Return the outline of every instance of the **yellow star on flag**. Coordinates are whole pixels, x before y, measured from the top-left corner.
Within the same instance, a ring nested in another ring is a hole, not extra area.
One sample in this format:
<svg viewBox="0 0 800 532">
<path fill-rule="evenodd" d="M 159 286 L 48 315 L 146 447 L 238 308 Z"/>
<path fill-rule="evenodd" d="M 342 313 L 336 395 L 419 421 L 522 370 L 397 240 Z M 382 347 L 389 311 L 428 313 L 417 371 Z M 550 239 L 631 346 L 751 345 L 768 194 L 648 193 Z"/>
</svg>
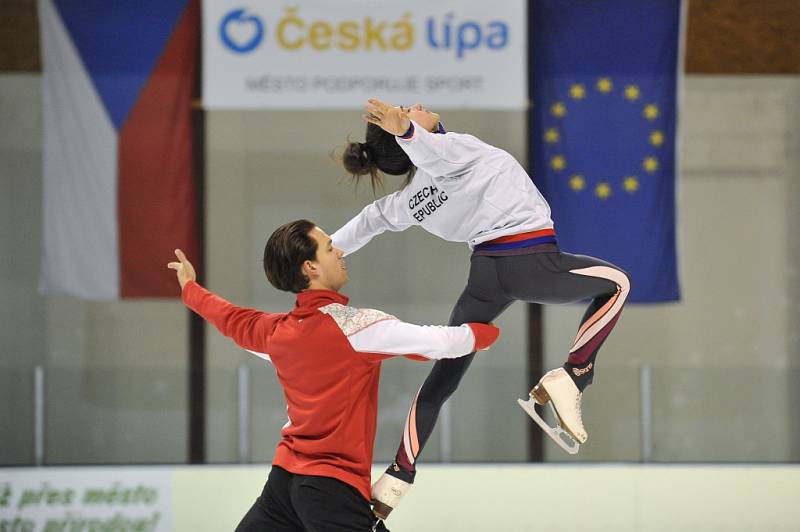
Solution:
<svg viewBox="0 0 800 532">
<path fill-rule="evenodd" d="M 597 184 L 595 188 L 595 195 L 603 200 L 607 199 L 612 193 L 612 190 L 610 186 L 607 182 L 602 182 Z"/>
<path fill-rule="evenodd" d="M 598 79 L 596 87 L 598 91 L 605 94 L 610 92 L 613 88 L 613 84 L 610 78 L 606 77 Z"/>
<path fill-rule="evenodd" d="M 586 94 L 586 88 L 581 84 L 573 84 L 570 88 L 570 96 L 574 99 L 579 100 L 584 98 Z"/>
<path fill-rule="evenodd" d="M 657 105 L 653 104 L 649 104 L 644 107 L 643 115 L 649 120 L 652 121 L 659 117 L 659 110 Z"/>
<path fill-rule="evenodd" d="M 570 188 L 577 192 L 583 190 L 586 185 L 583 176 L 579 175 L 573 175 L 569 181 Z"/>
<path fill-rule="evenodd" d="M 551 113 L 555 116 L 560 118 L 566 115 L 567 111 L 565 106 L 562 102 L 558 102 L 551 106 Z"/>
<path fill-rule="evenodd" d="M 640 96 L 640 88 L 636 85 L 627 85 L 624 92 L 625 94 L 625 98 L 630 101 L 636 101 Z"/>
<path fill-rule="evenodd" d="M 566 162 L 565 158 L 561 155 L 557 155 L 551 158 L 551 166 L 554 170 L 559 171 L 563 170 L 566 166 Z"/>
<path fill-rule="evenodd" d="M 658 161 L 656 157 L 646 157 L 643 163 L 643 167 L 648 173 L 652 173 L 658 170 L 659 166 Z"/>
<path fill-rule="evenodd" d="M 638 179 L 634 176 L 629 176 L 624 179 L 623 183 L 623 187 L 627 192 L 632 193 L 636 192 L 639 188 L 639 183 Z"/>
<path fill-rule="evenodd" d="M 657 147 L 662 145 L 664 141 L 664 133 L 660 131 L 656 130 L 657 131 L 652 131 L 649 137 L 649 141 L 652 145 Z"/>
<path fill-rule="evenodd" d="M 559 131 L 555 128 L 549 128 L 545 133 L 544 137 L 546 142 L 551 144 L 559 142 L 560 138 Z"/>
</svg>

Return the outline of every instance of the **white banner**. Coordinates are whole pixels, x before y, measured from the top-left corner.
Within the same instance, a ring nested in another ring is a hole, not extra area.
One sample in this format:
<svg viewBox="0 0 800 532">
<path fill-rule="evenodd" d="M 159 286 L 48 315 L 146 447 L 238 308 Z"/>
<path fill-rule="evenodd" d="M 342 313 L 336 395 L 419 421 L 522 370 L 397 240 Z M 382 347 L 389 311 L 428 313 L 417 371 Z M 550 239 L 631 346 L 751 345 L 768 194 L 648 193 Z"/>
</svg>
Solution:
<svg viewBox="0 0 800 532">
<path fill-rule="evenodd" d="M 432 108 L 521 109 L 527 107 L 527 13 L 525 0 L 499 0 L 484 2 L 406 0 L 398 3 L 385 0 L 307 0 L 291 3 L 245 0 L 203 0 L 203 96 L 205 108 L 360 108 L 368 97 L 377 97 L 393 103 L 409 105 L 419 102 Z"/>
<path fill-rule="evenodd" d="M 149 532 L 171 532 L 171 470 L 167 468 L 116 467 L 112 468 L 64 467 L 17 471 L 4 469 L 0 481 L 0 531 L 15 531 L 36 532 L 40 531 Z"/>
</svg>

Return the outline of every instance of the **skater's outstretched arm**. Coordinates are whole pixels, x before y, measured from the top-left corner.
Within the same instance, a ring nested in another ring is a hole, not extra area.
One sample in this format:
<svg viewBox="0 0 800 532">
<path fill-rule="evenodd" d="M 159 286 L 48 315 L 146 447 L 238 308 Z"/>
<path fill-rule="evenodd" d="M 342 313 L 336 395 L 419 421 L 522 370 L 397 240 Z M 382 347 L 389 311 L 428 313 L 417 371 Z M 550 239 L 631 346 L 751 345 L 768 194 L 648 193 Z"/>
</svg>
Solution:
<svg viewBox="0 0 800 532">
<path fill-rule="evenodd" d="M 469 323 L 459 326 L 423 326 L 407 323 L 380 311 L 369 309 L 359 309 L 338 304 L 332 304 L 321 308 L 320 311 L 331 316 L 345 335 L 353 348 L 357 352 L 382 358 L 393 356 L 403 356 L 419 360 L 457 358 L 478 350 L 487 350 L 499 337 L 499 329 L 491 324 Z"/>
<path fill-rule="evenodd" d="M 376 236 L 388 231 L 398 232 L 415 225 L 415 221 L 409 216 L 407 206 L 403 205 L 399 198 L 399 193 L 395 192 L 377 200 L 367 206 L 357 215 L 331 235 L 334 246 L 344 251 L 345 255 L 349 255 L 365 245 Z"/>
<path fill-rule="evenodd" d="M 266 313 L 255 309 L 239 307 L 214 294 L 196 282 L 196 275 L 193 266 L 181 250 L 174 251 L 179 262 L 169 262 L 168 267 L 176 271 L 178 281 L 182 288 L 182 300 L 187 306 L 213 325 L 224 335 L 230 338 L 241 347 L 253 353 L 268 353 L 268 344 L 276 322 L 285 315 Z"/>
</svg>

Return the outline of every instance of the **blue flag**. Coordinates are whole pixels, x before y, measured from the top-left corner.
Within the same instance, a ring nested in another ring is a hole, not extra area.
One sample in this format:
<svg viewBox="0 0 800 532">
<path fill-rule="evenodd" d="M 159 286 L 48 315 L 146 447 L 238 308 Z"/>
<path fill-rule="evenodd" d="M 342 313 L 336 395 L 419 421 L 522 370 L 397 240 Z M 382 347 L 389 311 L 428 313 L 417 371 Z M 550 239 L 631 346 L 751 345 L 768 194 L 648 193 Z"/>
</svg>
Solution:
<svg viewBox="0 0 800 532">
<path fill-rule="evenodd" d="M 627 271 L 632 279 L 630 302 L 661 302 L 679 300 L 675 229 L 675 166 L 676 92 L 680 35 L 681 0 L 534 0 L 532 7 L 532 151 L 533 178 L 551 205 L 559 244 L 563 251 L 591 255 L 613 263 Z"/>
</svg>

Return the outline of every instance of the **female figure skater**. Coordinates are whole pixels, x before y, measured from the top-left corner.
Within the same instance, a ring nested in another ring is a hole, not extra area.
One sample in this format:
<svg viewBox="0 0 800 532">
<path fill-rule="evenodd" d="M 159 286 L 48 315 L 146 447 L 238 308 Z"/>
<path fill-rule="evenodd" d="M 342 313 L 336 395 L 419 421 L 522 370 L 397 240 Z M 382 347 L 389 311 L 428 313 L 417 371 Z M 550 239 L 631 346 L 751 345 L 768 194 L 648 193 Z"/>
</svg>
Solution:
<svg viewBox="0 0 800 532">
<path fill-rule="evenodd" d="M 417 104 L 409 108 L 389 105 L 375 98 L 366 103 L 364 119 L 368 122 L 365 143 L 350 143 L 343 154 L 343 165 L 356 181 L 369 174 L 373 188 L 383 180 L 381 174 L 406 175 L 405 187 L 370 204 L 331 236 L 335 246 L 351 254 L 385 231 L 401 231 L 415 224 L 448 241 L 466 242 L 473 251 L 468 281 L 451 314 L 450 326 L 471 322 L 490 323 L 513 302 L 562 303 L 592 299 L 563 366 L 546 373 L 530 393 L 530 401 L 519 403 L 556 443 L 573 454 L 588 437 L 581 418 L 582 391 L 592 382 L 597 351 L 618 320 L 631 286 L 627 274 L 613 265 L 595 258 L 560 252 L 549 206 L 522 166 L 511 155 L 468 134 L 445 132 L 438 115 Z M 442 405 L 455 390 L 475 354 L 460 358 L 437 361 L 412 403 L 395 461 L 372 487 L 372 498 L 384 519 L 414 482 L 416 461 L 432 431 Z M 533 404 L 550 405 L 560 424 L 550 428 L 535 411 Z M 560 439 L 561 433 L 572 437 L 571 447 Z"/>
</svg>

